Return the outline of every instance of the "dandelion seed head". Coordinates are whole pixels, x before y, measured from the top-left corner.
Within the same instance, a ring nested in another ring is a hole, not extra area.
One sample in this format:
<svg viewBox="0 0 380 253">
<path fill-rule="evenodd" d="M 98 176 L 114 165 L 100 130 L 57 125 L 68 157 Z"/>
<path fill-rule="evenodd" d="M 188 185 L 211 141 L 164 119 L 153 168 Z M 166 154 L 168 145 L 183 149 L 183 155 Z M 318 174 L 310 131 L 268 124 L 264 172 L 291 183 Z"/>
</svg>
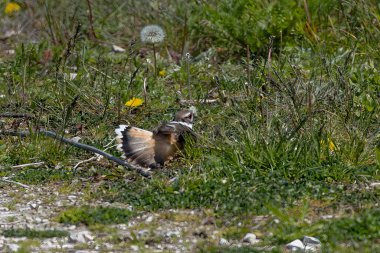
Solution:
<svg viewBox="0 0 380 253">
<path fill-rule="evenodd" d="M 141 41 L 144 43 L 155 44 L 160 43 L 164 40 L 165 36 L 165 32 L 164 31 L 160 26 L 156 25 L 147 25 L 142 29 L 140 34 L 141 38 Z"/>
</svg>

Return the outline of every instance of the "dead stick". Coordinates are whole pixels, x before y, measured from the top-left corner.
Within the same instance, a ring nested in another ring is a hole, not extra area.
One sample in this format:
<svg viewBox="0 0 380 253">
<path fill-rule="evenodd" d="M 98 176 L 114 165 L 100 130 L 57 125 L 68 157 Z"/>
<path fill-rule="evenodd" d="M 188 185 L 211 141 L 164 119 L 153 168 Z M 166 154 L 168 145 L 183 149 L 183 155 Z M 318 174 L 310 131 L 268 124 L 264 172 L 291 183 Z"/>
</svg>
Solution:
<svg viewBox="0 0 380 253">
<path fill-rule="evenodd" d="M 7 179 L 9 178 L 3 177 L 1 179 L 0 177 L 0 181 L 2 181 L 8 183 L 16 184 L 20 186 L 25 188 L 29 188 L 29 186 L 12 180 Z"/>
<path fill-rule="evenodd" d="M 17 165 L 10 167 L 13 169 L 23 168 L 33 166 L 38 166 L 43 165 L 46 163 L 44 162 L 36 162 L 38 163 L 33 163 L 23 164 Z"/>
</svg>

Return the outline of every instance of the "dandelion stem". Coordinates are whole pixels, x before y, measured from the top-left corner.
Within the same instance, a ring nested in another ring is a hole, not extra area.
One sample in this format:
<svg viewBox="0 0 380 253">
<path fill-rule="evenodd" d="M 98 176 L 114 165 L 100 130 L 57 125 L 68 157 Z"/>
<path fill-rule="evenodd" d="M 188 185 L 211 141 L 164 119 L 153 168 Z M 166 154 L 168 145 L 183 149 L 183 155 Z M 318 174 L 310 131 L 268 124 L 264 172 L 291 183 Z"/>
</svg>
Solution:
<svg viewBox="0 0 380 253">
<path fill-rule="evenodd" d="M 186 65 L 187 79 L 188 93 L 188 97 L 190 101 L 191 99 L 191 94 L 190 79 L 190 59 L 187 59 L 186 61 Z"/>
<path fill-rule="evenodd" d="M 144 96 L 145 106 L 147 106 L 147 79 L 145 76 L 143 84 L 143 88 Z"/>
<path fill-rule="evenodd" d="M 246 55 L 247 67 L 246 71 L 247 69 L 247 76 L 248 86 L 250 87 L 252 86 L 251 79 L 250 62 L 251 55 L 249 46 L 247 43 L 246 48 Z M 247 93 L 249 93 L 249 89 L 250 88 L 246 87 L 247 91 Z"/>
<path fill-rule="evenodd" d="M 153 51 L 154 67 L 154 75 L 156 80 L 157 78 L 157 73 L 158 75 L 157 70 L 156 55 L 156 50 L 154 42 L 153 44 Z"/>
</svg>

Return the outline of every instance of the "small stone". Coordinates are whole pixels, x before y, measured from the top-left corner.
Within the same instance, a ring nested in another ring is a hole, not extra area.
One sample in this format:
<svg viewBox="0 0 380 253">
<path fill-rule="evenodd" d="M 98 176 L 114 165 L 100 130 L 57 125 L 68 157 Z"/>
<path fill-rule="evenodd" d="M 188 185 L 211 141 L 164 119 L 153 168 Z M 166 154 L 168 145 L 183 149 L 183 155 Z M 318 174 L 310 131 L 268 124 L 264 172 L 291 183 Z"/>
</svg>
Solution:
<svg viewBox="0 0 380 253">
<path fill-rule="evenodd" d="M 67 197 L 70 201 L 75 202 L 77 200 L 77 196 L 73 195 L 70 195 Z"/>
<path fill-rule="evenodd" d="M 256 235 L 252 233 L 248 233 L 244 236 L 243 241 L 244 242 L 248 243 L 252 245 L 258 242 L 259 240 L 256 239 Z"/>
<path fill-rule="evenodd" d="M 303 244 L 306 245 L 321 245 L 321 244 L 320 240 L 314 237 L 306 236 L 304 236 L 303 239 Z"/>
<path fill-rule="evenodd" d="M 58 248 L 57 247 L 59 246 L 55 244 L 57 243 L 55 242 L 54 242 L 51 240 L 45 240 L 41 243 L 40 247 L 44 249 Z"/>
<path fill-rule="evenodd" d="M 30 223 L 28 223 L 28 225 L 27 223 L 25 227 L 28 229 L 33 230 L 35 229 L 35 225 Z"/>
<path fill-rule="evenodd" d="M 169 231 L 165 233 L 165 237 L 180 237 L 181 234 L 180 231 Z"/>
<path fill-rule="evenodd" d="M 145 221 L 147 222 L 145 223 L 149 223 L 152 222 L 154 218 L 152 217 L 154 216 L 151 216 L 147 217 Z"/>
<path fill-rule="evenodd" d="M 130 247 L 132 251 L 139 251 L 139 247 L 136 245 L 131 245 Z"/>
<path fill-rule="evenodd" d="M 119 239 L 126 242 L 126 241 L 130 241 L 134 240 L 134 239 L 131 233 L 129 232 L 131 231 L 121 231 L 121 234 L 119 235 Z"/>
<path fill-rule="evenodd" d="M 75 232 L 71 233 L 69 237 L 69 241 L 75 243 L 77 242 L 82 243 L 87 243 L 88 241 L 92 241 L 94 240 L 94 236 L 88 231 L 84 230 L 84 231 Z"/>
<path fill-rule="evenodd" d="M 17 252 L 19 250 L 20 246 L 16 244 L 8 244 L 8 247 L 11 252 Z"/>
<path fill-rule="evenodd" d="M 105 242 L 104 244 L 103 242 L 103 246 L 104 246 L 108 249 L 112 249 L 113 247 L 113 245 L 109 243 Z"/>
<path fill-rule="evenodd" d="M 14 49 L 11 49 L 3 51 L 6 53 L 4 54 L 13 55 L 15 54 L 15 50 Z"/>
<path fill-rule="evenodd" d="M 62 247 L 62 249 L 73 249 L 75 246 L 76 245 L 70 244 L 63 244 Z"/>
<path fill-rule="evenodd" d="M 61 207 L 65 205 L 64 204 L 63 202 L 59 200 L 60 201 L 56 201 L 55 204 L 57 207 Z"/>
<path fill-rule="evenodd" d="M 308 253 L 315 252 L 320 252 L 320 246 L 316 246 L 306 245 L 304 251 Z"/>
<path fill-rule="evenodd" d="M 123 48 L 116 45 L 112 45 L 112 51 L 116 53 L 122 53 L 126 51 L 127 50 Z"/>
<path fill-rule="evenodd" d="M 286 248 L 292 251 L 296 251 L 301 250 L 302 252 L 305 248 L 304 244 L 298 239 L 296 240 L 295 240 L 286 245 Z"/>
<path fill-rule="evenodd" d="M 228 246 L 230 244 L 228 240 L 224 238 L 221 238 L 219 242 L 219 245 L 224 246 Z"/>
<path fill-rule="evenodd" d="M 35 202 L 30 202 L 32 203 L 29 203 L 31 208 L 37 210 L 39 206 L 39 203 Z"/>
<path fill-rule="evenodd" d="M 320 240 L 314 237 L 306 236 L 305 235 L 303 239 L 303 243 L 305 246 L 305 251 L 308 252 L 315 252 L 319 251 L 321 247 L 321 243 Z"/>
<path fill-rule="evenodd" d="M 334 218 L 334 215 L 322 215 L 321 218 L 324 219 L 330 219 Z"/>
<path fill-rule="evenodd" d="M 117 224 L 117 228 L 121 230 L 127 230 L 128 228 L 127 224 Z"/>
<path fill-rule="evenodd" d="M 149 230 L 145 229 L 138 231 L 137 237 L 140 239 L 142 238 L 146 238 L 149 237 L 150 234 Z"/>
<path fill-rule="evenodd" d="M 129 222 L 128 222 L 127 226 L 130 227 L 134 226 L 137 222 L 135 221 L 131 221 Z"/>
</svg>

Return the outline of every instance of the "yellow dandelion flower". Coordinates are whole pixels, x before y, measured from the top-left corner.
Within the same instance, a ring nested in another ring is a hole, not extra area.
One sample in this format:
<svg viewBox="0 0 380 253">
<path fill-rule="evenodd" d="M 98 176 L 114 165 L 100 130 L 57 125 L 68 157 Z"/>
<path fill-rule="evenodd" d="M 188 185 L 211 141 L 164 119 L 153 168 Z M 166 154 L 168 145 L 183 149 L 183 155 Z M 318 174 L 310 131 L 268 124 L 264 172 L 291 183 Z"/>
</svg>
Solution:
<svg viewBox="0 0 380 253">
<path fill-rule="evenodd" d="M 159 71 L 158 75 L 159 73 L 159 76 L 164 77 L 166 75 L 166 71 L 164 70 L 160 70 L 162 71 Z"/>
<path fill-rule="evenodd" d="M 333 141 L 329 138 L 326 140 L 328 140 L 329 150 L 332 152 L 336 150 L 336 147 Z"/>
<path fill-rule="evenodd" d="M 5 6 L 4 13 L 7 15 L 12 15 L 17 12 L 21 9 L 21 7 L 18 3 L 14 2 L 10 2 Z"/>
<path fill-rule="evenodd" d="M 133 97 L 133 98 L 125 103 L 125 106 L 132 107 L 138 107 L 142 105 L 144 101 L 142 99 Z"/>
<path fill-rule="evenodd" d="M 334 152 L 337 149 L 336 146 L 330 137 L 328 137 L 327 140 L 328 147 L 330 151 L 330 152 Z M 320 143 L 322 147 L 326 148 L 326 145 L 324 140 L 320 140 Z"/>
</svg>

